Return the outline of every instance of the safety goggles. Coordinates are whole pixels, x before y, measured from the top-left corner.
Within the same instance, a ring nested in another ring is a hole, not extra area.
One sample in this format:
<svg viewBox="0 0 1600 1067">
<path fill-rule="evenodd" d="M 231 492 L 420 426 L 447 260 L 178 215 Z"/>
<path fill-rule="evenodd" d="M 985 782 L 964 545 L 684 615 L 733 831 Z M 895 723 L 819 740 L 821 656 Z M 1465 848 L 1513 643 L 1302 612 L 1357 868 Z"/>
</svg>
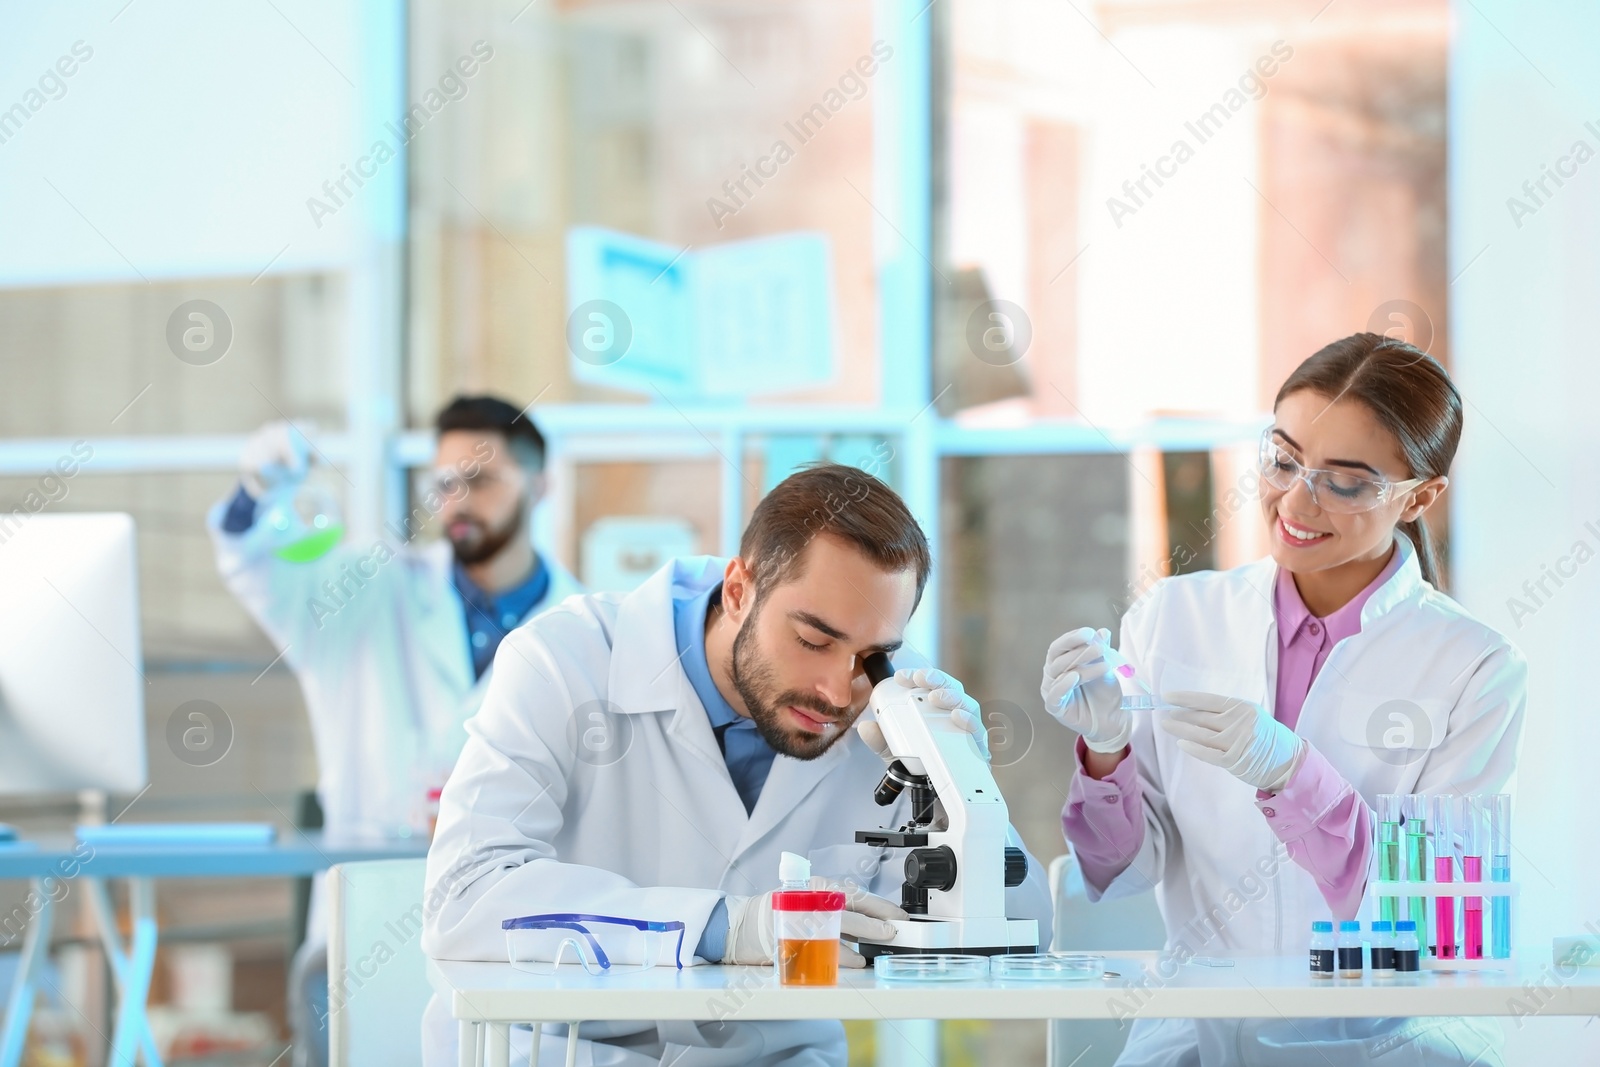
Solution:
<svg viewBox="0 0 1600 1067">
<path fill-rule="evenodd" d="M 1298 482 L 1304 482 L 1314 503 L 1323 511 L 1344 514 L 1356 514 L 1369 511 L 1389 503 L 1396 495 L 1421 484 L 1424 479 L 1416 478 L 1398 482 L 1361 475 L 1348 471 L 1307 468 L 1274 441 L 1269 430 L 1261 438 L 1259 461 L 1260 473 L 1265 481 L 1277 489 L 1288 491 Z"/>
<path fill-rule="evenodd" d="M 537 974 L 552 974 L 572 950 L 569 962 L 579 964 L 591 975 L 632 971 L 667 965 L 683 968 L 681 953 L 686 925 L 681 921 L 652 921 L 578 913 L 547 913 L 503 920 L 509 960 L 514 968 Z"/>
</svg>

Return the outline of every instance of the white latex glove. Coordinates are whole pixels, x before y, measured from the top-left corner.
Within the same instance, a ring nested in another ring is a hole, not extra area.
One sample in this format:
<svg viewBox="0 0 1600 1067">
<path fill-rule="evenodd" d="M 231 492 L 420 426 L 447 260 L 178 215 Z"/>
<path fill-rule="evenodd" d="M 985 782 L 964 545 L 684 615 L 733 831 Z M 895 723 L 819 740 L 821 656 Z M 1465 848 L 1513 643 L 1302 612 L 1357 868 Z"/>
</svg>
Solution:
<svg viewBox="0 0 1600 1067">
<path fill-rule="evenodd" d="M 722 962 L 726 964 L 745 965 L 757 965 L 772 962 L 776 951 L 776 939 L 770 893 L 754 896 L 727 895 L 726 900 L 729 923 Z"/>
<path fill-rule="evenodd" d="M 276 488 L 304 479 L 309 469 L 309 446 L 304 436 L 284 420 L 265 424 L 248 439 L 241 453 L 240 468 L 241 482 L 248 493 L 258 501 Z"/>
<path fill-rule="evenodd" d="M 1081 735 L 1090 751 L 1106 754 L 1121 752 L 1128 744 L 1133 730 L 1132 714 L 1122 708 L 1122 691 L 1111 664 L 1105 659 L 1104 651 L 1110 644 L 1110 631 L 1085 627 L 1065 633 L 1052 642 L 1047 652 L 1040 691 L 1046 710 L 1067 728 Z"/>
<path fill-rule="evenodd" d="M 771 899 L 772 893 L 755 896 L 727 896 L 729 924 L 722 963 L 738 965 L 758 965 L 772 963 L 776 950 L 776 934 Z M 812 889 L 835 889 L 846 893 L 846 907 L 841 919 L 841 938 L 891 941 L 897 932 L 889 920 L 909 920 L 909 914 L 888 900 L 863 891 L 859 887 L 831 883 L 820 877 L 813 877 L 810 882 Z M 865 958 L 840 940 L 840 967 L 859 969 L 866 968 Z"/>
<path fill-rule="evenodd" d="M 986 762 L 991 756 L 978 702 L 966 694 L 960 681 L 941 671 L 929 668 L 897 670 L 893 679 L 904 688 L 925 691 L 931 704 L 935 707 L 949 712 L 952 721 L 957 728 L 972 735 Z M 887 763 L 892 760 L 879 723 L 871 720 L 858 720 L 856 728 L 863 741 Z"/>
<path fill-rule="evenodd" d="M 1300 762 L 1307 743 L 1260 706 L 1242 699 L 1191 691 L 1163 693 L 1163 701 L 1177 708 L 1162 717 L 1161 727 L 1176 738 L 1179 748 L 1193 757 L 1222 768 L 1260 790 L 1273 793 L 1283 790 Z"/>
<path fill-rule="evenodd" d="M 910 921 L 910 915 L 899 906 L 887 899 L 864 891 L 860 886 L 853 883 L 837 883 L 821 877 L 813 877 L 810 884 L 813 889 L 831 889 L 846 893 L 846 909 L 841 918 L 841 937 L 857 941 L 864 939 L 881 942 L 894 939 L 896 932 L 890 921 Z M 840 965 L 845 968 L 862 969 L 868 965 L 866 959 L 853 949 L 841 942 Z"/>
</svg>

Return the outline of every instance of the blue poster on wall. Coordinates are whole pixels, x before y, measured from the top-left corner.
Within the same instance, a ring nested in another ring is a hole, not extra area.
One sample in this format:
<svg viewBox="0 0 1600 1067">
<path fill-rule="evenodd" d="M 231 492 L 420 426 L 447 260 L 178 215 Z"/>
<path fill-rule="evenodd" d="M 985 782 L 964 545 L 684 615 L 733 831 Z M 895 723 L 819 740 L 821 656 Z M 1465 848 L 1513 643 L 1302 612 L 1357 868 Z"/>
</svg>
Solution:
<svg viewBox="0 0 1600 1067">
<path fill-rule="evenodd" d="M 696 402 L 733 401 L 825 385 L 835 378 L 832 251 L 825 235 L 811 233 L 788 234 L 687 250 L 600 227 L 577 227 L 567 237 L 568 318 L 567 340 L 573 376 L 577 381 Z"/>
</svg>

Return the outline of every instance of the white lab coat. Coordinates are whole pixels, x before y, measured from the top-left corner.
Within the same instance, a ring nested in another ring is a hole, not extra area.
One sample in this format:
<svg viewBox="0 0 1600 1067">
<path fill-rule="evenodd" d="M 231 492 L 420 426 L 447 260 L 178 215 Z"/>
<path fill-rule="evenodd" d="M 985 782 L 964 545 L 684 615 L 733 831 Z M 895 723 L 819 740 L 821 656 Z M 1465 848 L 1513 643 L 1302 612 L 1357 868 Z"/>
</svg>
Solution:
<svg viewBox="0 0 1600 1067">
<path fill-rule="evenodd" d="M 1362 608 L 1361 631 L 1332 648 L 1307 697 L 1295 730 L 1332 763 L 1370 805 L 1380 793 L 1492 793 L 1502 789 L 1515 765 L 1525 703 L 1526 660 L 1508 640 L 1421 579 L 1413 545 L 1404 536 L 1396 538 L 1403 563 Z M 1313 920 L 1331 917 L 1313 876 L 1289 859 L 1255 802 L 1256 791 L 1227 772 L 1181 752 L 1173 737 L 1140 715 L 1132 740 L 1144 797 L 1145 835 L 1138 856 L 1103 892 L 1110 898 L 1155 888 L 1171 950 L 1181 955 L 1280 954 L 1304 956 Z M 1192 689 L 1243 698 L 1274 709 L 1279 638 L 1273 609 L 1277 564 L 1267 559 L 1224 572 L 1204 572 L 1164 580 L 1122 619 L 1121 649 L 1157 693 Z M 1498 1049 L 1500 1027 L 1461 1020 L 1301 1020 L 1138 1021 L 1120 1064 L 1285 1065 L 1365 1063 L 1381 1044 L 1387 1065 L 1468 1063 L 1490 1042 Z M 1499 1062 L 1491 1050 L 1478 1063 Z"/>
<path fill-rule="evenodd" d="M 885 809 L 871 799 L 884 763 L 852 732 L 813 761 L 777 756 L 753 812 L 747 815 L 716 742 L 710 721 L 678 659 L 671 598 L 704 590 L 721 580 L 725 560 L 700 557 L 670 562 L 632 593 L 576 597 L 518 629 L 500 646 L 496 675 L 444 796 L 427 869 L 429 911 L 421 942 L 435 959 L 505 961 L 502 919 L 535 913 L 576 911 L 686 923 L 684 951 L 687 966 L 715 905 L 725 894 L 752 895 L 776 888 L 779 856 L 784 849 L 809 855 L 814 874 L 853 880 L 898 902 L 903 854 L 854 843 L 855 831 L 904 822 L 906 798 Z M 648 1038 L 637 1052 L 585 1042 L 582 1062 L 677 1065 L 844 1063 L 843 1029 L 835 1022 L 673 1025 L 617 1024 L 607 1032 Z M 1027 882 L 1006 894 L 1010 916 L 1036 919 L 1047 940 L 1052 909 L 1044 870 L 1031 857 Z M 430 1055 L 449 1063 L 455 1028 L 441 1025 Z M 560 1042 L 546 1040 L 547 1055 L 559 1064 Z M 600 731 L 588 747 L 579 745 L 580 731 Z M 430 1018 L 442 1015 L 438 996 Z"/>
<path fill-rule="evenodd" d="M 394 837 L 426 810 L 426 793 L 452 766 L 466 739 L 465 722 L 477 711 L 493 671 L 474 677 L 463 605 L 451 578 L 452 549 L 445 541 L 395 547 L 394 538 L 382 537 L 383 550 L 347 542 L 313 563 L 290 563 L 273 555 L 271 533 L 259 523 L 239 535 L 221 529 L 229 501 L 223 500 L 208 515 L 219 571 L 228 587 L 270 637 L 299 680 L 308 709 L 319 769 L 318 792 L 328 833 Z M 552 580 L 537 612 L 583 590 L 571 575 L 545 555 Z M 319 892 L 314 897 L 308 942 L 324 939 Z"/>
</svg>

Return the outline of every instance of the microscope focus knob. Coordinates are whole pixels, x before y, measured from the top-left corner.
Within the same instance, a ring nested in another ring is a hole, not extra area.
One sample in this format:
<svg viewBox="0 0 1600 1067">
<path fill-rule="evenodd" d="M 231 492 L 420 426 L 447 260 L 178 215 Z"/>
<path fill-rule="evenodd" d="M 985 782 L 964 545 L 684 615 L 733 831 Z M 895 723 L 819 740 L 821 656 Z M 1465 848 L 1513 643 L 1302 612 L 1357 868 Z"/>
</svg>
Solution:
<svg viewBox="0 0 1600 1067">
<path fill-rule="evenodd" d="M 1005 851 L 1005 874 L 1004 885 L 1009 888 L 1020 886 L 1026 879 L 1028 868 L 1028 862 L 1026 854 L 1023 849 L 1013 846 L 1006 846 Z"/>
<path fill-rule="evenodd" d="M 953 887 L 956 879 L 957 863 L 954 851 L 947 844 L 935 847 L 914 849 L 909 852 L 905 861 L 904 870 L 906 884 L 918 889 L 947 891 Z"/>
</svg>

